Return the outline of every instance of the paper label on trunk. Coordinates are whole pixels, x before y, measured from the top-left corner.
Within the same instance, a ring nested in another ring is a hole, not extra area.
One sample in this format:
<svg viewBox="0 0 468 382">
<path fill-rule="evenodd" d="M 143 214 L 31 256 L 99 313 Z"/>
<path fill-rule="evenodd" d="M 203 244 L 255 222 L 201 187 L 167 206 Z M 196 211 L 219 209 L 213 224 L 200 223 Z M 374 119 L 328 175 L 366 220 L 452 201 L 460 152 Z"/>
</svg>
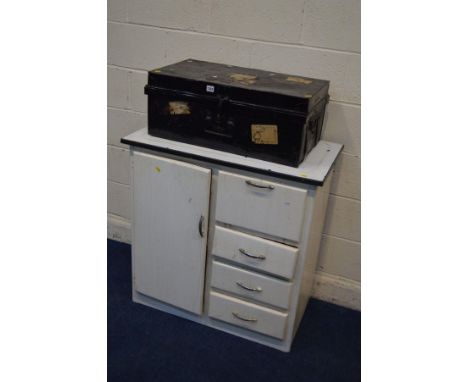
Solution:
<svg viewBox="0 0 468 382">
<path fill-rule="evenodd" d="M 313 82 L 311 79 L 306 79 L 298 77 L 290 76 L 288 76 L 286 80 L 291 82 L 303 84 L 309 84 Z"/>
<path fill-rule="evenodd" d="M 169 102 L 169 114 L 174 115 L 186 115 L 191 114 L 190 109 L 190 107 L 187 102 L 175 101 L 171 101 L 173 102 Z"/>
<path fill-rule="evenodd" d="M 252 142 L 259 144 L 265 144 L 278 145 L 278 138 L 277 125 L 261 124 L 251 124 L 251 130 Z"/>
<path fill-rule="evenodd" d="M 246 85 L 250 85 L 255 83 L 257 78 L 256 76 L 244 74 L 234 73 L 229 76 L 233 79 L 233 80 Z"/>
</svg>

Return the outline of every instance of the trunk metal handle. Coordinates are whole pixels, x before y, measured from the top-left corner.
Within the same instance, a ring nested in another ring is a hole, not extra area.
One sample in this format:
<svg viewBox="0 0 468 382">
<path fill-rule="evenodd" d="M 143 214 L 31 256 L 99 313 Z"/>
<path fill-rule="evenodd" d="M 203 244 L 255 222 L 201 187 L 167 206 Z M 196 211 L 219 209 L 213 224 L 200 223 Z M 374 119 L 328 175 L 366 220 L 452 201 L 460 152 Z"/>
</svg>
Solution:
<svg viewBox="0 0 468 382">
<path fill-rule="evenodd" d="M 260 287 L 251 287 L 244 285 L 241 281 L 237 281 L 236 284 L 240 287 L 246 290 L 253 292 L 262 292 L 262 288 Z"/>
<path fill-rule="evenodd" d="M 250 180 L 246 180 L 245 183 L 250 186 L 259 188 L 264 189 L 266 189 L 273 190 L 275 187 L 271 185 L 265 185 L 257 184 L 253 182 Z"/>
<path fill-rule="evenodd" d="M 261 260 L 265 260 L 266 258 L 265 256 L 261 255 L 254 255 L 247 252 L 244 249 L 240 248 L 239 247 L 239 252 L 244 255 L 250 258 Z"/>
<path fill-rule="evenodd" d="M 204 237 L 203 227 L 204 217 L 205 216 L 201 215 L 199 221 L 198 226 L 198 230 L 201 237 Z"/>
<path fill-rule="evenodd" d="M 258 320 L 257 318 L 253 317 L 244 317 L 240 315 L 236 312 L 232 312 L 232 314 L 234 317 L 243 321 L 252 322 L 257 322 Z"/>
</svg>

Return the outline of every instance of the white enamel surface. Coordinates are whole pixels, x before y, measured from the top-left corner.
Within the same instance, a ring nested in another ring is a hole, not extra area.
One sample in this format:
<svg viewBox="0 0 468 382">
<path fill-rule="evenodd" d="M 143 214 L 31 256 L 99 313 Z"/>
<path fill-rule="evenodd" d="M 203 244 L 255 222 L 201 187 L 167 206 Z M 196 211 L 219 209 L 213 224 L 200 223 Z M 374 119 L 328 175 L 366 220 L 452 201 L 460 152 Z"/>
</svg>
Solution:
<svg viewBox="0 0 468 382">
<path fill-rule="evenodd" d="M 132 252 L 134 257 L 134 286 L 137 291 L 151 297 L 197 314 L 201 315 L 207 240 L 207 225 L 210 189 L 211 170 L 181 162 L 140 153 L 134 153 L 133 160 L 134 236 Z M 204 216 L 203 228 L 204 236 L 199 235 L 200 216 Z"/>
</svg>

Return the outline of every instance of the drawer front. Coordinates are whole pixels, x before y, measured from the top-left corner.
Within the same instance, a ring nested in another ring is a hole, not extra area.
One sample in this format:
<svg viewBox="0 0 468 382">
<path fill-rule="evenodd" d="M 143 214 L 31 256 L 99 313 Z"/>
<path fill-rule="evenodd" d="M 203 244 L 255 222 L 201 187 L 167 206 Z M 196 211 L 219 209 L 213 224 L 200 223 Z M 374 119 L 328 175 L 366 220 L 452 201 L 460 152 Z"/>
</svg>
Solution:
<svg viewBox="0 0 468 382">
<path fill-rule="evenodd" d="M 284 309 L 288 309 L 292 285 L 292 283 L 278 280 L 273 278 L 248 271 L 218 262 L 214 261 L 212 271 L 211 286 L 235 294 L 257 301 L 273 305 Z"/>
<path fill-rule="evenodd" d="M 299 242 L 300 238 L 307 192 L 305 189 L 296 188 L 254 178 L 247 177 L 220 171 L 218 177 L 218 181 L 216 205 L 216 220 L 296 242 Z"/>
<path fill-rule="evenodd" d="M 280 339 L 284 339 L 288 314 L 280 312 L 251 303 L 247 302 L 219 293 L 211 291 L 210 296 L 209 316 L 231 324 L 245 328 L 270 336 Z"/>
<path fill-rule="evenodd" d="M 299 249 L 239 232 L 219 226 L 215 226 L 214 241 L 213 240 L 212 254 L 247 266 L 289 279 L 293 278 Z"/>
</svg>

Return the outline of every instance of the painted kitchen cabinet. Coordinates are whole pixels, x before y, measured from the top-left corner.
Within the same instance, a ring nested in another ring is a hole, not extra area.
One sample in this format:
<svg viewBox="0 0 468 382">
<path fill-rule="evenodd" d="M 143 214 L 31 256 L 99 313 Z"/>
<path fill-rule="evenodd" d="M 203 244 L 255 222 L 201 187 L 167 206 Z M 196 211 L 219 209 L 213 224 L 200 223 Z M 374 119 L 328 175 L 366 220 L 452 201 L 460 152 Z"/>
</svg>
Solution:
<svg viewBox="0 0 468 382">
<path fill-rule="evenodd" d="M 132 232 L 133 301 L 284 351 L 289 351 L 311 293 L 332 175 L 333 164 L 342 147 L 338 144 L 321 141 L 298 168 L 286 166 L 150 136 L 144 128 L 124 138 L 122 142 L 130 145 L 133 207 Z"/>
</svg>

